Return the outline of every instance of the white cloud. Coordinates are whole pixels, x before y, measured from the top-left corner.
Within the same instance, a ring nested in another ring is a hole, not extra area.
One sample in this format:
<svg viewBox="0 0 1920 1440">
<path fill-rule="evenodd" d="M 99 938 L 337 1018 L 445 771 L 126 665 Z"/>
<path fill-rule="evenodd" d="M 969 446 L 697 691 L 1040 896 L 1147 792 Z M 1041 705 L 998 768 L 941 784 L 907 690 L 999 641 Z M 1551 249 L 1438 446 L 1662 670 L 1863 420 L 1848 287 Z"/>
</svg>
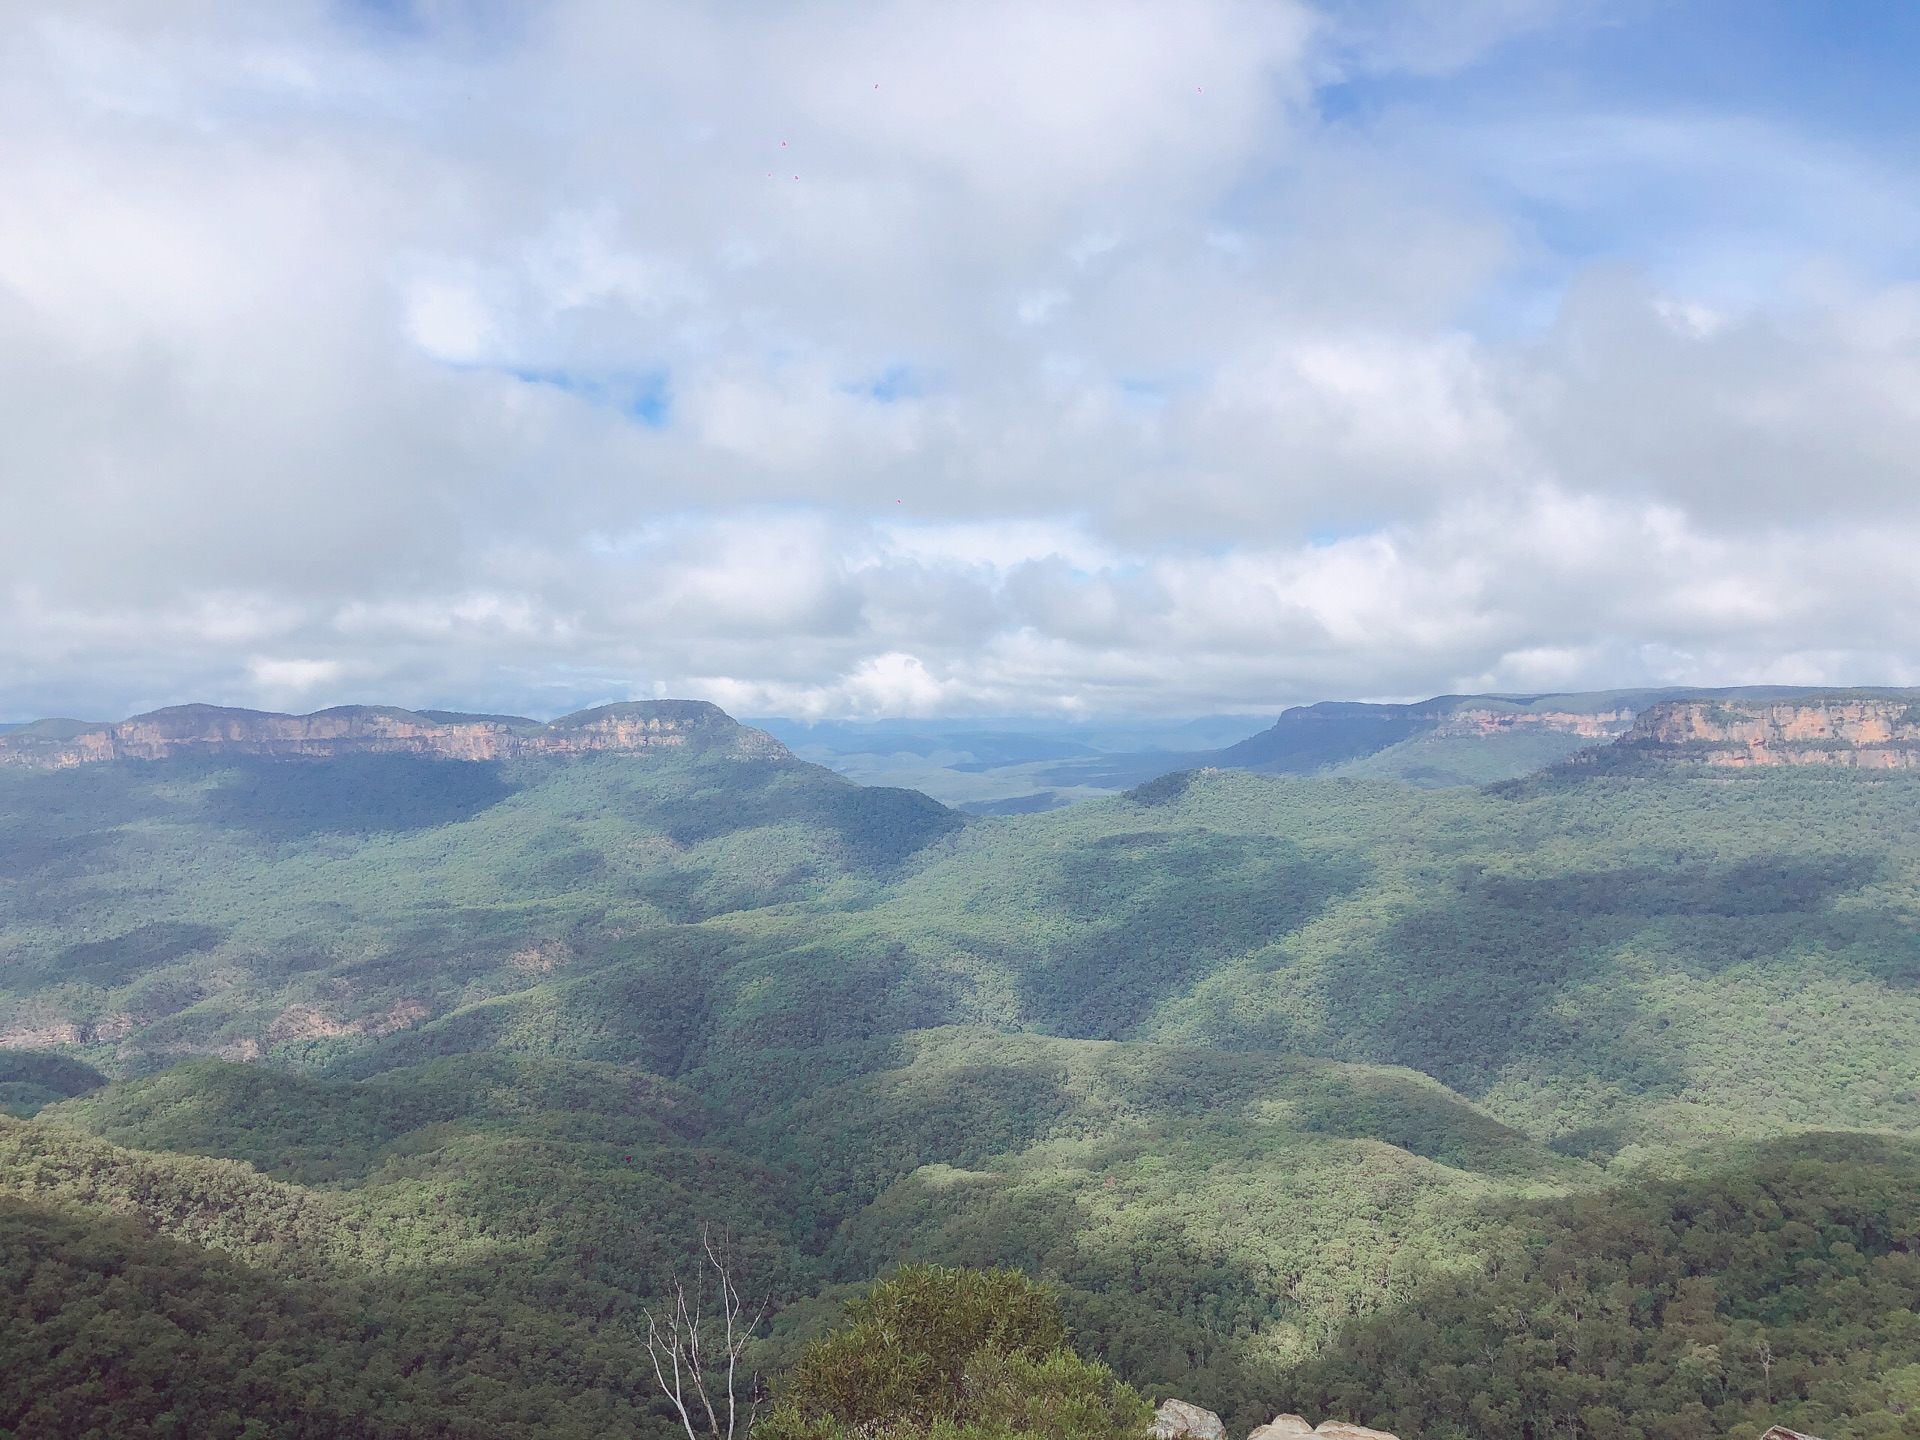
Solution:
<svg viewBox="0 0 1920 1440">
<path fill-rule="evenodd" d="M 432 358 L 458 364 L 474 364 L 498 355 L 500 337 L 491 309 L 472 286 L 442 279 L 421 279 L 408 288 L 405 329 L 409 338 Z"/>
<path fill-rule="evenodd" d="M 1920 535 L 1920 291 L 1848 265 L 1847 232 L 1884 249 L 1916 207 L 1911 178 L 1758 122 L 1596 112 L 1517 132 L 1319 123 L 1312 94 L 1328 76 L 1458 73 L 1501 38 L 1557 22 L 1566 7 L 1516 0 L 1315 12 L 1288 0 L 714 8 L 576 0 L 525 12 L 427 8 L 417 34 L 346 22 L 334 5 L 28 3 L 0 18 L 0 713 L 113 712 L 184 698 L 307 704 L 362 698 L 552 709 L 623 694 L 700 693 L 759 712 L 1245 707 L 1332 695 L 1798 676 L 1872 682 L 1920 673 L 1912 544 Z M 1511 195 L 1576 208 L 1675 192 L 1719 170 L 1767 263 L 1724 285 L 1725 225 L 1676 259 L 1575 258 L 1542 326 L 1481 324 L 1477 306 L 1543 262 Z M 1811 205 L 1834 223 L 1774 220 Z"/>
<path fill-rule="evenodd" d="M 276 659 L 256 658 L 248 663 L 249 676 L 254 683 L 268 694 L 297 700 L 318 689 L 336 684 L 344 675 L 345 667 L 341 662 L 328 660 Z"/>
</svg>

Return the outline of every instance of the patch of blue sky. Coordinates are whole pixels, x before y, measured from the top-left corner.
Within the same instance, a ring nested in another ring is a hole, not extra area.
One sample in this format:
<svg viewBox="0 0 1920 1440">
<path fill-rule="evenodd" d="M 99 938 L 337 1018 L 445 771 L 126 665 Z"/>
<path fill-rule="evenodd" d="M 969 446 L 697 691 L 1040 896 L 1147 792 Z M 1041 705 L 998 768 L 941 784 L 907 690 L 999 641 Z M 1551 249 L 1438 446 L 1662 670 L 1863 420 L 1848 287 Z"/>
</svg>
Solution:
<svg viewBox="0 0 1920 1440">
<path fill-rule="evenodd" d="M 1163 381 L 1135 377 L 1121 376 L 1116 379 L 1117 387 L 1123 397 L 1132 405 L 1145 408 L 1161 408 L 1168 402 L 1174 387 Z"/>
<path fill-rule="evenodd" d="M 338 29 L 361 41 L 392 47 L 415 61 L 423 59 L 455 65 L 505 54 L 526 44 L 534 10 L 509 0 L 329 0 L 328 13 Z"/>
<path fill-rule="evenodd" d="M 1766 305 L 1809 263 L 1835 263 L 1868 283 L 1906 279 L 1920 266 L 1920 103 L 1920 5 L 1910 0 L 1854 0 L 1831 6 L 1796 0 L 1627 0 L 1565 7 L 1549 22 L 1520 29 L 1461 64 L 1427 73 L 1401 53 L 1339 55 L 1316 99 L 1323 125 L 1368 136 L 1437 173 L 1454 173 L 1513 230 L 1514 263 L 1462 317 L 1473 328 L 1526 329 L 1551 312 L 1548 298 L 1581 268 L 1601 258 L 1639 266 L 1658 283 L 1732 306 Z M 1355 4 L 1334 11 L 1377 27 L 1377 7 Z"/>
<path fill-rule="evenodd" d="M 1521 138 L 1484 131 L 1462 139 L 1475 153 L 1488 185 L 1504 193 L 1506 208 L 1548 252 L 1571 264 L 1605 256 L 1636 261 L 1682 285 L 1724 287 L 1728 299 L 1761 298 L 1802 260 L 1836 259 L 1869 276 L 1885 278 L 1911 270 L 1920 240 L 1920 179 L 1840 146 L 1782 130 L 1770 123 L 1717 117 L 1582 116 Z"/>
<path fill-rule="evenodd" d="M 453 28 L 468 30 L 498 22 L 508 17 L 514 8 L 504 0 L 425 0 L 332 0 L 332 11 L 347 21 L 376 26 L 394 33 L 424 37 Z"/>
<path fill-rule="evenodd" d="M 1847 0 L 1841 4 L 1816 4 L 1803 0 L 1614 0 L 1610 3 L 1563 5 L 1553 22 L 1520 27 L 1458 66 L 1423 70 L 1394 55 L 1374 60 L 1362 52 L 1339 57 L 1319 95 L 1323 117 L 1361 121 L 1408 104 L 1466 115 L 1515 118 L 1555 111 L 1688 109 L 1771 119 L 1793 129 L 1816 131 L 1892 155 L 1907 153 L 1920 111 L 1911 77 L 1920 58 L 1920 7 L 1907 0 Z M 1336 13 L 1377 9 L 1367 5 L 1334 5 Z"/>
<path fill-rule="evenodd" d="M 1051 571 L 1050 578 L 1063 581 L 1072 588 L 1085 589 L 1094 586 L 1124 585 L 1151 578 L 1151 562 L 1146 559 L 1127 559 L 1095 568 L 1056 556 L 1020 562 L 1025 565 L 1048 565 L 1056 560 L 1059 567 Z M 1015 567 L 1009 567 L 997 578 L 994 589 L 1004 590 Z"/>
<path fill-rule="evenodd" d="M 678 510 L 659 513 L 646 523 L 618 531 L 596 529 L 583 533 L 578 543 L 585 554 L 600 559 L 634 561 L 689 542 L 690 538 L 712 533 L 713 526 L 727 516 L 766 519 L 776 529 L 784 520 L 803 525 L 831 512 L 819 505 L 800 503 L 758 505 L 752 511 L 728 510 L 722 506 L 694 504 Z"/>
<path fill-rule="evenodd" d="M 926 392 L 925 378 L 912 367 L 903 363 L 896 363 L 885 368 L 878 377 L 863 387 L 857 387 L 859 392 L 885 405 L 922 397 Z"/>
<path fill-rule="evenodd" d="M 400 33 L 417 34 L 425 28 L 416 0 L 333 0 L 333 12 L 347 23 L 369 24 Z"/>
<path fill-rule="evenodd" d="M 641 372 L 583 373 L 557 369 L 515 369 L 510 372 L 523 383 L 549 385 L 599 407 L 613 410 L 651 429 L 664 429 L 671 420 L 672 396 L 669 373 L 665 371 Z"/>
</svg>

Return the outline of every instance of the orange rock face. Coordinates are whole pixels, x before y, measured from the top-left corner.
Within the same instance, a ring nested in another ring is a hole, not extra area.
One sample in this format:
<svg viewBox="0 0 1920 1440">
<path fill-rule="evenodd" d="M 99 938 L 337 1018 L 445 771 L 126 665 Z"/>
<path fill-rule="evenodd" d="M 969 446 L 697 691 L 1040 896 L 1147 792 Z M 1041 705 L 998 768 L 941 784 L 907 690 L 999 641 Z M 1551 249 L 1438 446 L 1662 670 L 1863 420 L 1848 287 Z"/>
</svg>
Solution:
<svg viewBox="0 0 1920 1440">
<path fill-rule="evenodd" d="M 1732 767 L 1823 765 L 1868 769 L 1920 768 L 1920 697 L 1836 695 L 1773 701 L 1708 699 L 1661 702 L 1642 713 L 1621 743 L 1649 754 L 1684 762 Z"/>
<path fill-rule="evenodd" d="M 1530 731 L 1568 734 L 1601 740 L 1626 734 L 1634 722 L 1634 712 L 1626 708 L 1597 712 L 1566 712 L 1496 709 L 1458 709 L 1437 727 L 1435 734 L 1449 736 L 1483 736 Z"/>
<path fill-rule="evenodd" d="M 45 723 L 0 737 L 0 764 L 53 769 L 117 760 L 158 760 L 184 755 L 220 752 L 281 758 L 324 758 L 363 753 L 411 754 L 451 760 L 490 761 L 532 756 L 716 746 L 744 758 L 773 758 L 788 753 L 772 736 L 736 724 L 726 713 L 701 701 L 648 701 L 602 706 L 545 724 L 466 716 L 443 720 L 388 707 L 346 706 L 301 716 L 196 705 L 173 707 L 108 725 L 55 729 Z"/>
</svg>

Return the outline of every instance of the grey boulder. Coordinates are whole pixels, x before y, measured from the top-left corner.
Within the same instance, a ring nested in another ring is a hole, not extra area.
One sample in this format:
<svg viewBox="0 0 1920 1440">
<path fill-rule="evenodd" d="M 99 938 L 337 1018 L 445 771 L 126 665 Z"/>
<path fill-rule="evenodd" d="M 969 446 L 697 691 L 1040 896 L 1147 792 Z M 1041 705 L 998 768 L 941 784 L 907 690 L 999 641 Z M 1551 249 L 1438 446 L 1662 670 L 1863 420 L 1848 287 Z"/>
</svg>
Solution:
<svg viewBox="0 0 1920 1440">
<path fill-rule="evenodd" d="M 1178 1399 L 1169 1399 L 1159 1407 L 1149 1433 L 1156 1440 L 1226 1440 L 1225 1427 L 1217 1415 L 1212 1412 Z"/>
</svg>

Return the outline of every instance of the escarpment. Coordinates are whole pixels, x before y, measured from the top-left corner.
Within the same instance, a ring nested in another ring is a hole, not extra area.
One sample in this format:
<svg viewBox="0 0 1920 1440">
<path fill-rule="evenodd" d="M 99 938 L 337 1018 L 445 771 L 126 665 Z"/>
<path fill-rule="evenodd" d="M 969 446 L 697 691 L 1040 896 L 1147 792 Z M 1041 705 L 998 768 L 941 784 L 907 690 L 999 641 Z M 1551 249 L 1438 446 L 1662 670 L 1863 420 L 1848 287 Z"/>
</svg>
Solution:
<svg viewBox="0 0 1920 1440">
<path fill-rule="evenodd" d="M 231 754 L 290 759 L 381 753 L 470 761 L 669 749 L 716 749 L 743 758 L 779 758 L 789 754 L 779 741 L 761 731 L 742 726 L 716 706 L 699 701 L 659 700 L 604 705 L 544 723 L 518 717 L 411 711 L 392 707 L 342 706 L 301 716 L 204 705 L 172 706 L 115 723 L 95 724 L 62 720 L 41 721 L 0 736 L 0 764 L 55 770 L 113 760 L 158 760 L 197 754 Z"/>
<path fill-rule="evenodd" d="M 1595 764 L 1647 762 L 1742 768 L 1820 765 L 1867 769 L 1920 769 L 1920 691 L 1876 691 L 1801 695 L 1790 698 L 1699 698 L 1666 700 L 1646 708 L 1613 747 L 1590 756 Z"/>
<path fill-rule="evenodd" d="M 1618 737 L 1630 729 L 1636 714 L 1631 706 L 1618 705 L 1590 710 L 1534 709 L 1511 703 L 1482 705 L 1461 704 L 1442 716 L 1432 733 L 1437 736 L 1483 738 L 1491 736 L 1531 733 L 1561 734 L 1596 740 Z"/>
</svg>

